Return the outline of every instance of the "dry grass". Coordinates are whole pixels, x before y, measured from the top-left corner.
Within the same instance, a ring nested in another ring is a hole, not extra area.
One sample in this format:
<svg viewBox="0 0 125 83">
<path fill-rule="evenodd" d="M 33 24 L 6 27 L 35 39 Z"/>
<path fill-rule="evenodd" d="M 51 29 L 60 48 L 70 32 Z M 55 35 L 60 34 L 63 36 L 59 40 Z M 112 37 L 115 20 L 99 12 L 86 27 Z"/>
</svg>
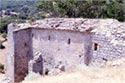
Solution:
<svg viewBox="0 0 125 83">
<path fill-rule="evenodd" d="M 7 48 L 6 50 L 7 46 L 7 41 L 2 44 L 5 46 L 5 49 L 0 49 L 0 63 L 3 64 L 4 64 L 5 56 L 7 52 Z M 0 40 L 4 41 L 2 40 L 4 40 L 1 36 L 0 34 Z"/>
<path fill-rule="evenodd" d="M 41 77 L 34 79 L 30 81 L 25 81 L 22 83 L 125 83 L 125 68 L 92 68 L 86 67 L 85 69 L 85 67 L 81 69 L 76 71 L 70 72 L 66 72 L 56 76 L 49 76 Z"/>
<path fill-rule="evenodd" d="M 5 78 L 5 74 L 1 74 L 0 72 L 0 80 L 3 80 Z"/>
<path fill-rule="evenodd" d="M 122 59 L 112 60 L 114 61 L 109 61 L 107 62 L 107 66 L 104 68 L 90 67 L 82 66 L 78 66 L 77 70 L 72 71 L 63 73 L 56 76 L 49 76 L 41 77 L 34 79 L 25 81 L 22 83 L 125 83 L 125 58 L 120 58 Z"/>
</svg>

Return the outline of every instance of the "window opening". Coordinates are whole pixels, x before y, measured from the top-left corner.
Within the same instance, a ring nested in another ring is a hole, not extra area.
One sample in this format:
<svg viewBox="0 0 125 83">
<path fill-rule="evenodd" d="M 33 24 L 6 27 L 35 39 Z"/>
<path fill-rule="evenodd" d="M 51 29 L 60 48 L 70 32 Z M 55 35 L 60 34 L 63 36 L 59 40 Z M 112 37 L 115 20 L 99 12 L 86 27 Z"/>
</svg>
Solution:
<svg viewBox="0 0 125 83">
<path fill-rule="evenodd" d="M 68 42 L 69 45 L 71 43 L 71 39 L 69 37 Z"/>
<path fill-rule="evenodd" d="M 94 43 L 94 51 L 97 51 L 98 49 L 98 44 L 96 43 Z"/>
<path fill-rule="evenodd" d="M 49 34 L 48 40 L 52 39 L 51 38 Z"/>
</svg>

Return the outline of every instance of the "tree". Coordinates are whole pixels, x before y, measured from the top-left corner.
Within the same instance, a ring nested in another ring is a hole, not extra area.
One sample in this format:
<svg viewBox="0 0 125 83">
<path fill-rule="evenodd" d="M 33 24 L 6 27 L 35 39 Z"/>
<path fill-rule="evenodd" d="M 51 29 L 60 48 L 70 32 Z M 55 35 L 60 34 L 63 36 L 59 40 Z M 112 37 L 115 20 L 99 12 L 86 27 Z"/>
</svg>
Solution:
<svg viewBox="0 0 125 83">
<path fill-rule="evenodd" d="M 5 40 L 4 41 L 8 40 L 7 39 L 7 33 L 4 32 L 2 35 L 2 36 Z"/>
<path fill-rule="evenodd" d="M 26 21 L 19 18 L 10 17 L 6 17 L 4 18 L 0 18 L 0 33 L 8 32 L 7 31 L 7 26 L 9 23 L 16 22 L 20 23 L 21 21 L 21 23 Z"/>
<path fill-rule="evenodd" d="M 125 0 L 123 0 L 123 6 L 124 18 L 124 22 L 125 20 Z"/>
<path fill-rule="evenodd" d="M 79 0 L 81 1 L 75 0 L 54 0 L 48 1 L 44 0 L 43 2 L 42 0 L 38 6 L 38 8 L 39 8 L 48 13 L 52 16 L 50 17 L 65 17 L 65 16 L 69 17 L 73 17 L 78 18 L 76 17 L 91 18 L 115 18 L 121 21 L 125 20 L 124 19 L 124 13 L 123 4 L 122 0 Z"/>
</svg>

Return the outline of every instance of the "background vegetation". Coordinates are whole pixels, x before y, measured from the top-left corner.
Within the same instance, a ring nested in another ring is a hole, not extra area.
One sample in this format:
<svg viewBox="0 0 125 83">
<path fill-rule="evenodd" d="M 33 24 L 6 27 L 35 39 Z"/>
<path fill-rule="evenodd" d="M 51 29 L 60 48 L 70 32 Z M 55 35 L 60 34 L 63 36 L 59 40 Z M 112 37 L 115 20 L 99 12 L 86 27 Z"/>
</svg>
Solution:
<svg viewBox="0 0 125 83">
<path fill-rule="evenodd" d="M 114 18 L 119 20 L 120 21 L 124 21 L 125 19 L 125 0 L 52 0 L 48 1 L 44 0 L 37 6 L 42 9 L 48 13 L 51 14 L 52 17 L 70 17 L 68 18 L 72 17 L 79 18 L 77 17 L 88 18 Z"/>
<path fill-rule="evenodd" d="M 12 22 L 16 22 L 14 21 L 19 22 L 25 22 L 25 20 L 33 19 L 32 18 L 33 16 L 34 18 L 36 14 L 41 11 L 41 10 L 36 7 L 38 6 L 36 6 L 39 0 L 0 0 L 0 13 L 2 14 L 3 9 L 5 11 L 5 15 L 7 15 L 3 18 L 4 17 L 0 17 L 0 33 L 7 32 L 7 25 Z M 19 14 L 16 15 L 12 15 L 9 13 L 14 12 Z"/>
<path fill-rule="evenodd" d="M 125 21 L 125 0 L 0 0 L 0 12 L 2 12 L 2 10 L 5 10 L 7 15 L 9 15 L 10 12 L 14 12 L 19 13 L 17 16 L 13 16 L 5 17 L 4 18 L 0 17 L 0 33 L 8 32 L 7 31 L 7 25 L 12 22 L 25 22 L 25 20 L 38 19 L 40 19 L 48 17 L 61 17 L 78 18 L 113 18 L 118 19 L 120 21 Z"/>
</svg>

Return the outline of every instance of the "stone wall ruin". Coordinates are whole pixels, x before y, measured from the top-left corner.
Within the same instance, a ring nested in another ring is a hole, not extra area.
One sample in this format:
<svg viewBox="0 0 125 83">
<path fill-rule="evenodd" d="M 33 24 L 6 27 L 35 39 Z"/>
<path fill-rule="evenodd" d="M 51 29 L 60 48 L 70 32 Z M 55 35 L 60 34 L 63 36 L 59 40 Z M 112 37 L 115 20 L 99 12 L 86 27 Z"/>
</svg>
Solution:
<svg viewBox="0 0 125 83">
<path fill-rule="evenodd" d="M 34 22 L 32 24 L 28 23 L 16 24 L 12 23 L 8 25 L 8 54 L 6 58 L 6 66 L 5 64 L 6 77 L 11 79 L 13 82 L 19 82 L 23 80 L 26 76 L 29 73 L 33 72 L 38 73 L 42 75 L 59 73 L 61 71 L 65 71 L 76 68 L 79 65 L 86 65 L 97 66 L 101 67 L 105 66 L 106 62 L 109 60 L 125 57 L 125 32 L 124 34 L 125 28 L 125 23 L 120 23 L 117 21 L 113 19 L 93 19 L 71 18 L 49 18 L 47 19 L 46 19 Z"/>
</svg>

